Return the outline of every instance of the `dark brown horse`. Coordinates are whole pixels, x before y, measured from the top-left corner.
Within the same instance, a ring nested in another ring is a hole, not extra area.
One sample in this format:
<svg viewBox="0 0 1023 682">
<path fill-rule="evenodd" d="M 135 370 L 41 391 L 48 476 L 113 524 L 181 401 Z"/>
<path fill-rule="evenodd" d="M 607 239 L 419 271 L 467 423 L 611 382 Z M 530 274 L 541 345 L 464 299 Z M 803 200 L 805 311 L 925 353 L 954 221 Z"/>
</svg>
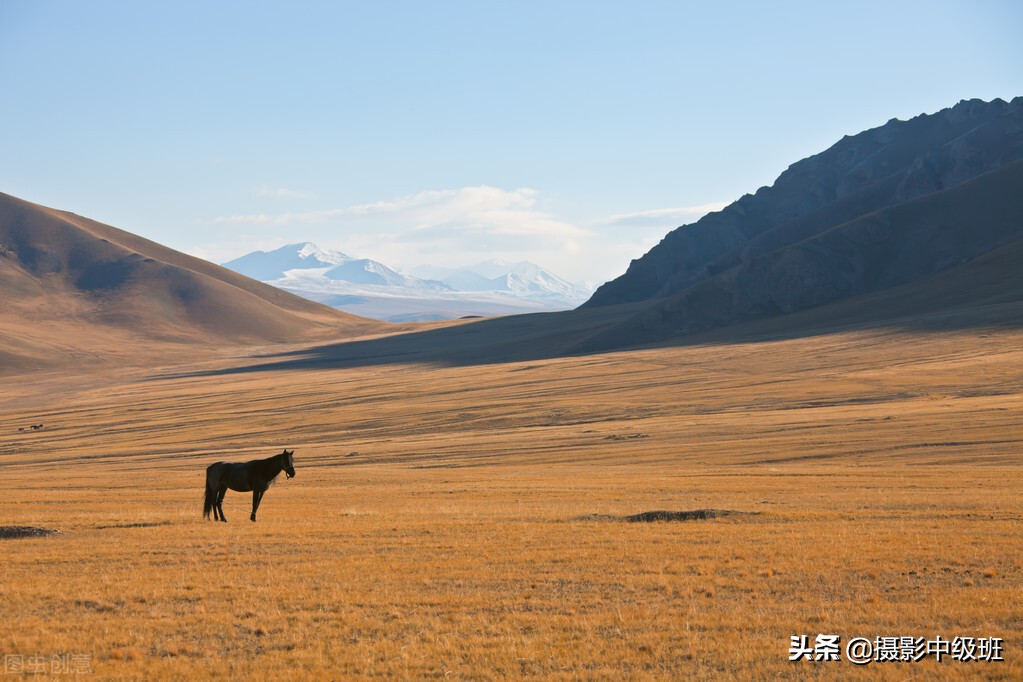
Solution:
<svg viewBox="0 0 1023 682">
<path fill-rule="evenodd" d="M 224 498 L 228 489 L 240 492 L 253 492 L 251 519 L 255 523 L 257 510 L 264 493 L 283 470 L 289 479 L 295 476 L 293 451 L 284 450 L 281 454 L 265 459 L 240 463 L 218 462 L 211 465 L 207 468 L 203 513 L 204 518 L 208 519 L 212 510 L 215 520 L 226 522 L 222 506 Z"/>
</svg>

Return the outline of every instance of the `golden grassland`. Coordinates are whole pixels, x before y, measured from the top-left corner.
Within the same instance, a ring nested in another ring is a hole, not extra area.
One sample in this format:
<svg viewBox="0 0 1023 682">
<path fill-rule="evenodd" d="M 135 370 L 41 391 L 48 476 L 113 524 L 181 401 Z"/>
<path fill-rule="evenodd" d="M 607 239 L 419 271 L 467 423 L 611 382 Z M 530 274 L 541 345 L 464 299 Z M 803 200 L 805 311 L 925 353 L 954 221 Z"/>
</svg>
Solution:
<svg viewBox="0 0 1023 682">
<path fill-rule="evenodd" d="M 751 344 L 683 346 L 593 356 L 486 365 L 403 364 L 217 374 L 255 361 L 218 356 L 199 366 L 12 376 L 0 388 L 0 524 L 57 528 L 63 534 L 37 539 L 0 540 L 0 653 L 22 655 L 86 654 L 93 678 L 152 679 L 220 678 L 345 679 L 356 677 L 618 679 L 736 678 L 1019 679 L 1023 676 L 1023 566 L 1020 497 L 1023 480 L 1023 332 L 1008 331 L 908 334 L 874 331 Z M 791 635 L 823 633 L 844 636 L 1003 637 L 1005 662 L 873 663 L 787 661 Z M 228 492 L 226 525 L 200 519 L 204 470 L 210 462 L 268 457 L 295 448 L 297 478 L 279 482 L 265 495 L 257 524 L 248 522 L 249 495 Z M 646 510 L 725 509 L 748 513 L 708 521 L 631 523 L 612 519 Z M 17 432 L 38 422 L 42 431 Z"/>
</svg>

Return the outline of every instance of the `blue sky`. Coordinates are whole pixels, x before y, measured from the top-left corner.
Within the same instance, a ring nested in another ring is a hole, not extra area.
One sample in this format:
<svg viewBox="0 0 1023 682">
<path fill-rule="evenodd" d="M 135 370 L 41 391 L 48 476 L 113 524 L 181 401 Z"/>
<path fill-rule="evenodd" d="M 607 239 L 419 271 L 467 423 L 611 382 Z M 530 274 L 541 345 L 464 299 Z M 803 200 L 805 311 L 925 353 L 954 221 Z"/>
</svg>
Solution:
<svg viewBox="0 0 1023 682">
<path fill-rule="evenodd" d="M 457 266 L 492 257 L 531 260 L 571 279 L 600 282 L 615 277 L 673 228 L 774 180 L 789 164 L 826 148 L 842 137 L 888 121 L 936 111 L 966 99 L 1023 96 L 1023 3 L 1017 1 L 689 2 L 172 2 L 0 0 L 0 191 L 106 222 L 217 263 L 253 251 L 306 240 L 402 268 L 425 264 Z"/>
</svg>

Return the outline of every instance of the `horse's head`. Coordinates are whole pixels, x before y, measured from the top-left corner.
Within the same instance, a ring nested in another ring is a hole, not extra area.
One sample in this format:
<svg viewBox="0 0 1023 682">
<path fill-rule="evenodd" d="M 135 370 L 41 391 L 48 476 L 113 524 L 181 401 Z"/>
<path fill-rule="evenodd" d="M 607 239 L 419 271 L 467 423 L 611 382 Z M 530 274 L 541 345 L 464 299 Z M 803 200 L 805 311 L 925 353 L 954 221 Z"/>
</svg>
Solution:
<svg viewBox="0 0 1023 682">
<path fill-rule="evenodd" d="M 294 451 L 289 451 L 285 449 L 281 455 L 283 461 L 282 468 L 289 479 L 295 477 L 294 460 Z"/>
</svg>

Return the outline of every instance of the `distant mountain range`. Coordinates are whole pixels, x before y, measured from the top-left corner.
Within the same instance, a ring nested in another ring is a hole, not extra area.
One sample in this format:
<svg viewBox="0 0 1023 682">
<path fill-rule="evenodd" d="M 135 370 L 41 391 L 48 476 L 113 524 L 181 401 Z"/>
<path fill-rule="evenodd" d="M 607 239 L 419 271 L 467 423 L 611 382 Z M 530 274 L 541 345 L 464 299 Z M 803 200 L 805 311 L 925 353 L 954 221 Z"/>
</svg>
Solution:
<svg viewBox="0 0 1023 682">
<path fill-rule="evenodd" d="M 677 228 L 644 256 L 633 261 L 625 274 L 597 289 L 583 309 L 627 303 L 637 308 L 634 315 L 585 341 L 579 348 L 591 350 L 654 341 L 745 321 L 788 314 L 905 285 L 960 266 L 1000 249 L 1019 251 L 1017 241 L 1023 238 L 1023 97 L 1010 102 L 970 100 L 932 115 L 920 115 L 908 121 L 892 119 L 886 125 L 843 139 L 825 151 L 793 164 L 773 183 L 692 224 Z"/>
<path fill-rule="evenodd" d="M 443 268 L 426 265 L 411 269 L 409 274 L 403 274 L 377 261 L 363 258 L 353 258 L 341 252 L 322 249 L 310 242 L 285 245 L 270 252 L 257 251 L 225 263 L 225 267 L 253 278 L 359 315 L 390 321 L 436 320 L 473 315 L 485 316 L 572 308 L 586 300 L 592 291 L 582 286 L 573 284 L 531 263 L 525 262 L 512 263 L 494 259 L 463 268 Z"/>
<path fill-rule="evenodd" d="M 455 290 L 468 292 L 501 291 L 523 295 L 544 296 L 557 300 L 580 303 L 592 293 L 587 287 L 569 282 L 532 263 L 526 262 L 510 262 L 499 259 L 493 259 L 457 269 L 422 266 L 411 269 L 412 273 L 418 276 L 438 280 Z"/>
</svg>

